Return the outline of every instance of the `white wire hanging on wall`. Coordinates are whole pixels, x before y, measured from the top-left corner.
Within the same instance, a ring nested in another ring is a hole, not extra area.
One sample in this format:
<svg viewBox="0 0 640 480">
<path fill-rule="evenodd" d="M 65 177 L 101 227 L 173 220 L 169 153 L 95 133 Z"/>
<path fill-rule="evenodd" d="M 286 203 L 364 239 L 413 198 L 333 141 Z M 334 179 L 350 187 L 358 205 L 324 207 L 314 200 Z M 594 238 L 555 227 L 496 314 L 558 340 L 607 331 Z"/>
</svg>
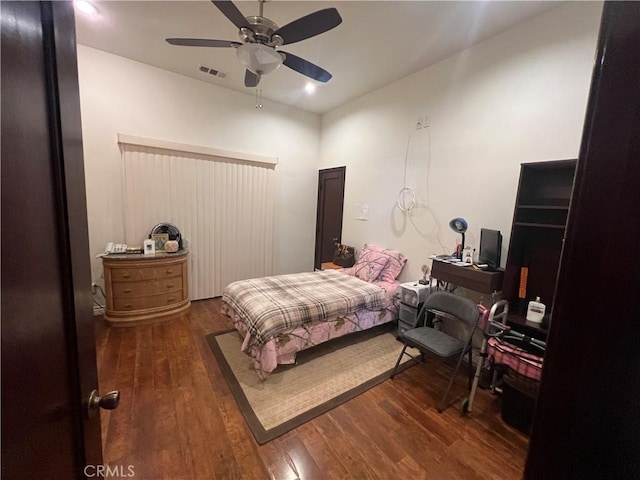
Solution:
<svg viewBox="0 0 640 480">
<path fill-rule="evenodd" d="M 409 215 L 417 207 L 417 199 L 415 190 L 407 183 L 407 172 L 410 146 L 412 138 L 415 132 L 413 132 L 408 136 L 405 152 L 404 166 L 403 183 L 403 187 L 399 192 L 396 203 L 398 207 L 405 215 Z M 422 127 L 427 129 L 426 133 L 428 143 L 427 160 L 425 180 L 427 199 L 427 206 L 430 206 L 429 195 L 429 176 L 431 153 L 431 148 L 430 133 L 427 127 Z"/>
</svg>

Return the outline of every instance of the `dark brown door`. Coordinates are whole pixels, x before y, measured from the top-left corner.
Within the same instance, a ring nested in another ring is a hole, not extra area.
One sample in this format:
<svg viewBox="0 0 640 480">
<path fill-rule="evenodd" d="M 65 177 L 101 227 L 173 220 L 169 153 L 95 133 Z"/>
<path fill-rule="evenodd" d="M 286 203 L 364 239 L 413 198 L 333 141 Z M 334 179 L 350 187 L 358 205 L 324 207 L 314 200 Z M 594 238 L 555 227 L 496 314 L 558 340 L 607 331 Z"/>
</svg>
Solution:
<svg viewBox="0 0 640 480">
<path fill-rule="evenodd" d="M 329 262 L 333 259 L 334 249 L 334 239 L 341 240 L 342 229 L 345 174 L 346 167 L 343 166 L 319 171 L 317 213 L 315 257 L 314 268 L 320 268 L 320 264 L 324 262 Z"/>
<path fill-rule="evenodd" d="M 640 477 L 640 259 L 638 247 L 640 231 L 640 2 L 605 2 L 586 117 L 566 232 L 538 401 L 533 426 L 525 473 L 526 479 L 631 479 Z"/>
<path fill-rule="evenodd" d="M 1 8 L 1 201 L 2 405 L 2 479 L 45 478 L 82 478 L 85 464 L 101 464 L 100 424 L 98 414 L 90 421 L 83 418 L 83 400 L 97 384 L 82 147 L 73 9 L 70 2 L 3 2 Z"/>
</svg>

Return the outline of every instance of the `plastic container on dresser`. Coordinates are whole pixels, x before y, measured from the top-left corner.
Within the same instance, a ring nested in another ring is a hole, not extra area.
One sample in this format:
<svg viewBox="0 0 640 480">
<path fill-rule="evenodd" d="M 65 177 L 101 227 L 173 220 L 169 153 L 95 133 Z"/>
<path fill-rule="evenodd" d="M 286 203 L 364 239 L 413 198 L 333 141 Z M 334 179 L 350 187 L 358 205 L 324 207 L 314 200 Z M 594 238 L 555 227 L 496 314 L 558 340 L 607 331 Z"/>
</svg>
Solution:
<svg viewBox="0 0 640 480">
<path fill-rule="evenodd" d="M 110 255 L 103 257 L 106 303 L 105 321 L 112 326 L 132 326 L 153 323 L 165 320 L 171 316 L 185 311 L 190 307 L 188 281 L 188 251 L 182 250 L 175 253 L 160 253 L 153 255 L 134 254 L 124 255 Z"/>
</svg>

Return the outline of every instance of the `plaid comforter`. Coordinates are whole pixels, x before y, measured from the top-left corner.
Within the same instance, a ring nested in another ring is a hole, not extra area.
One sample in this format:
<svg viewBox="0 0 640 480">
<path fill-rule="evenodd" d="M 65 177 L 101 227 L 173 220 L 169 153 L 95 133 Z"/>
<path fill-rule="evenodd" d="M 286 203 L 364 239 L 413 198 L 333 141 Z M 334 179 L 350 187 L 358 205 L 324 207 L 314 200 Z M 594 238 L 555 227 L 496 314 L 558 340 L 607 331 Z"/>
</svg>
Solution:
<svg viewBox="0 0 640 480">
<path fill-rule="evenodd" d="M 385 296 L 385 292 L 383 288 L 334 270 L 327 270 L 258 278 L 234 282 L 225 287 L 222 299 L 238 313 L 246 323 L 248 330 L 258 345 L 265 343 L 283 330 L 338 315 L 345 315 L 362 308 L 373 310 L 382 308 Z"/>
</svg>

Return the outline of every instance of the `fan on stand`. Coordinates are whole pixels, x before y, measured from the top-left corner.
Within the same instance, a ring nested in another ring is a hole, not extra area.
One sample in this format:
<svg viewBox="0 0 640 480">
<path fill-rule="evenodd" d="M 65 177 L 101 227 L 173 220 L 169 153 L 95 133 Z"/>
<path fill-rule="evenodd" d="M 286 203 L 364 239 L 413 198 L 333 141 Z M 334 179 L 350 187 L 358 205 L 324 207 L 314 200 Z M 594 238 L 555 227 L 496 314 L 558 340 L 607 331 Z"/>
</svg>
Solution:
<svg viewBox="0 0 640 480">
<path fill-rule="evenodd" d="M 336 8 L 329 8 L 317 11 L 293 21 L 281 27 L 271 20 L 263 16 L 264 0 L 259 0 L 260 14 L 256 16 L 244 16 L 232 2 L 227 0 L 211 1 L 238 28 L 241 42 L 210 39 L 178 38 L 166 38 L 169 44 L 179 46 L 206 47 L 232 47 L 236 49 L 237 57 L 246 68 L 245 79 L 245 87 L 254 87 L 258 85 L 261 76 L 272 72 L 282 64 L 295 71 L 320 82 L 326 82 L 333 78 L 331 74 L 322 68 L 304 59 L 290 53 L 278 50 L 279 47 L 301 41 L 323 33 L 337 26 L 343 21 Z"/>
</svg>

